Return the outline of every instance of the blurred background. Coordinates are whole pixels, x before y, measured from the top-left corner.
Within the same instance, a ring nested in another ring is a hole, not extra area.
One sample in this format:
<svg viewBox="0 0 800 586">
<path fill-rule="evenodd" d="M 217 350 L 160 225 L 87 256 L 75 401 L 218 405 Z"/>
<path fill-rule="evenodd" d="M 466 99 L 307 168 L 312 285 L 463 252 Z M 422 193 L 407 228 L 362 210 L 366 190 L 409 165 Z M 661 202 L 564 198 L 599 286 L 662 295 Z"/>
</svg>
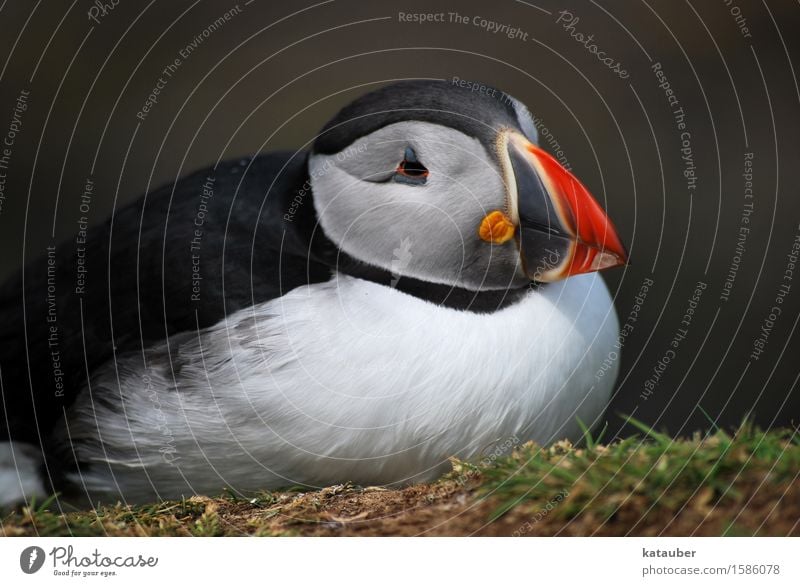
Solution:
<svg viewBox="0 0 800 586">
<path fill-rule="evenodd" d="M 610 435 L 630 433 L 619 414 L 629 414 L 657 428 L 682 435 L 719 426 L 734 427 L 747 415 L 764 427 L 797 424 L 800 407 L 800 344 L 796 330 L 800 311 L 800 270 L 794 266 L 793 245 L 800 246 L 800 201 L 795 174 L 800 164 L 800 98 L 797 75 L 800 40 L 800 10 L 793 0 L 690 2 L 660 0 L 553 3 L 545 0 L 480 2 L 385 2 L 151 1 L 71 2 L 8 0 L 0 4 L 0 178 L 0 279 L 45 251 L 46 246 L 75 237 L 81 215 L 93 224 L 107 219 L 113 209 L 162 184 L 221 159 L 278 149 L 303 149 L 338 108 L 368 90 L 400 78 L 476 79 L 503 89 L 526 103 L 538 122 L 542 146 L 562 159 L 608 209 L 631 253 L 631 266 L 606 273 L 626 333 L 621 355 L 619 386 L 607 414 Z M 439 14 L 428 22 L 408 22 L 407 14 Z M 147 96 L 160 84 L 157 102 L 144 113 Z M 88 179 L 94 183 L 89 205 L 83 197 Z"/>
</svg>

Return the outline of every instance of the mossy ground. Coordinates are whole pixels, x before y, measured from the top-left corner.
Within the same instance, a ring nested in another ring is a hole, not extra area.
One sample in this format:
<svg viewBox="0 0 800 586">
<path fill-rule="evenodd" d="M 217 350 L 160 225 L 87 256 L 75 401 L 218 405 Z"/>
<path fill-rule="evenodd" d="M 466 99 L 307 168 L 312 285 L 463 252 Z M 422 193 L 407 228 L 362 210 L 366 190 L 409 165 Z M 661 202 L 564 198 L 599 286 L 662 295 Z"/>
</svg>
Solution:
<svg viewBox="0 0 800 586">
<path fill-rule="evenodd" d="M 288 491 L 259 493 L 245 499 L 226 494 L 216 497 L 198 497 L 134 507 L 119 505 L 102 507 L 95 511 L 55 512 L 50 502 L 5 514 L 0 525 L 0 535 L 83 536 L 364 535 L 715 535 L 800 535 L 800 432 L 789 428 L 765 432 L 745 424 L 733 435 L 722 431 L 677 441 L 634 422 L 644 435 L 602 445 L 588 436 L 579 448 L 563 441 L 547 448 L 527 443 L 509 454 L 478 463 L 453 460 L 453 470 L 437 482 L 394 490 L 345 484 L 310 492 Z"/>
</svg>

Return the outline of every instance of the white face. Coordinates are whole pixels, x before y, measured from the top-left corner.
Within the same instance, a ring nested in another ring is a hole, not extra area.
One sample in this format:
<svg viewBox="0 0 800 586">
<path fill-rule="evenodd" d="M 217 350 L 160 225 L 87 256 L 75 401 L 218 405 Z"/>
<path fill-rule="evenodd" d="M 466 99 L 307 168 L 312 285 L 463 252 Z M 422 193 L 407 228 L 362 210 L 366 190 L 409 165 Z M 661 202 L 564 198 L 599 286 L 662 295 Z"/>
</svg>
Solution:
<svg viewBox="0 0 800 586">
<path fill-rule="evenodd" d="M 324 232 L 339 248 L 355 258 L 389 271 L 398 278 L 407 277 L 474 290 L 495 290 L 521 286 L 529 281 L 522 272 L 517 246 L 513 239 L 501 245 L 485 243 L 478 235 L 479 222 L 491 211 L 508 209 L 508 193 L 502 171 L 479 141 L 452 128 L 426 122 L 405 121 L 389 125 L 359 139 L 342 151 L 333 155 L 312 154 L 309 165 L 315 206 Z"/>
</svg>

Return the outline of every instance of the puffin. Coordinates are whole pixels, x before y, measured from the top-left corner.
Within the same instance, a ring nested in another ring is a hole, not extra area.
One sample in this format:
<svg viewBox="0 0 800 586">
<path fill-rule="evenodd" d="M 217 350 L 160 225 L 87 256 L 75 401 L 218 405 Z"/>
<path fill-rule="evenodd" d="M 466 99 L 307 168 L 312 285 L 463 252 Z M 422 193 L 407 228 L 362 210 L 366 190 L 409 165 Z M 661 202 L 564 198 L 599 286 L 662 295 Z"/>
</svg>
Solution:
<svg viewBox="0 0 800 586">
<path fill-rule="evenodd" d="M 220 163 L 153 190 L 27 264 L 0 287 L 0 506 L 12 506 L 57 495 L 58 502 L 145 502 L 232 491 L 240 495 L 291 486 L 314 488 L 337 484 L 396 486 L 433 480 L 449 469 L 450 458 L 476 459 L 493 447 L 580 439 L 583 426 L 600 420 L 614 387 L 618 364 L 607 364 L 617 341 L 619 327 L 611 294 L 597 271 L 627 264 L 627 252 L 606 212 L 583 184 L 537 143 L 537 130 L 527 107 L 503 91 L 479 92 L 445 80 L 405 80 L 368 92 L 340 110 L 302 150 L 266 153 Z"/>
</svg>

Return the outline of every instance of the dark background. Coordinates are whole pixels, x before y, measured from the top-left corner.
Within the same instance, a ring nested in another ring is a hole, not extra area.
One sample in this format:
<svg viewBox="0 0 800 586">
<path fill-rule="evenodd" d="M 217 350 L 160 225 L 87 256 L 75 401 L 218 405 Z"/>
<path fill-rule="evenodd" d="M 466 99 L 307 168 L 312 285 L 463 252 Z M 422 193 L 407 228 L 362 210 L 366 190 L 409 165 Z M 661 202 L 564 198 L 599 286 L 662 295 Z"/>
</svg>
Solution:
<svg viewBox="0 0 800 586">
<path fill-rule="evenodd" d="M 359 94 L 396 78 L 461 78 L 493 84 L 523 101 L 557 138 L 572 169 L 607 208 L 631 252 L 632 265 L 606 273 L 623 323 L 645 278 L 654 281 L 624 348 L 618 392 L 607 414 L 612 433 L 626 431 L 618 414 L 627 413 L 676 435 L 716 426 L 736 426 L 747 413 L 763 427 L 797 423 L 800 398 L 796 385 L 800 364 L 797 327 L 800 305 L 800 271 L 796 275 L 759 360 L 751 359 L 752 348 L 776 297 L 800 223 L 797 175 L 800 164 L 800 94 L 797 81 L 800 10 L 793 1 L 677 2 L 670 0 L 579 2 L 373 2 L 239 2 L 241 13 L 204 39 L 168 81 L 159 100 L 143 122 L 135 117 L 162 72 L 195 37 L 236 4 L 224 2 L 138 2 L 122 0 L 95 23 L 86 16 L 93 3 L 9 0 L 0 4 L 0 141 L 6 135 L 20 91 L 31 91 L 21 130 L 15 139 L 0 217 L 0 278 L 76 232 L 81 193 L 89 176 L 96 182 L 89 218 L 99 223 L 120 205 L 157 186 L 218 160 L 267 150 L 303 148 L 336 110 Z M 511 39 L 467 23 L 399 23 L 397 12 L 457 12 L 515 26 L 528 33 L 527 40 Z M 651 65 L 659 61 L 685 113 L 698 180 L 694 192 L 687 191 L 680 133 Z M 753 215 L 729 301 L 719 299 L 736 250 L 744 201 L 744 153 L 753 152 Z M 670 346 L 698 280 L 708 284 L 686 335 L 649 398 L 641 398 L 645 383 Z M 555 21 L 565 8 L 580 20 L 574 26 L 630 73 L 621 80 Z M 736 24 L 736 14 L 747 20 L 748 39 Z"/>
</svg>

